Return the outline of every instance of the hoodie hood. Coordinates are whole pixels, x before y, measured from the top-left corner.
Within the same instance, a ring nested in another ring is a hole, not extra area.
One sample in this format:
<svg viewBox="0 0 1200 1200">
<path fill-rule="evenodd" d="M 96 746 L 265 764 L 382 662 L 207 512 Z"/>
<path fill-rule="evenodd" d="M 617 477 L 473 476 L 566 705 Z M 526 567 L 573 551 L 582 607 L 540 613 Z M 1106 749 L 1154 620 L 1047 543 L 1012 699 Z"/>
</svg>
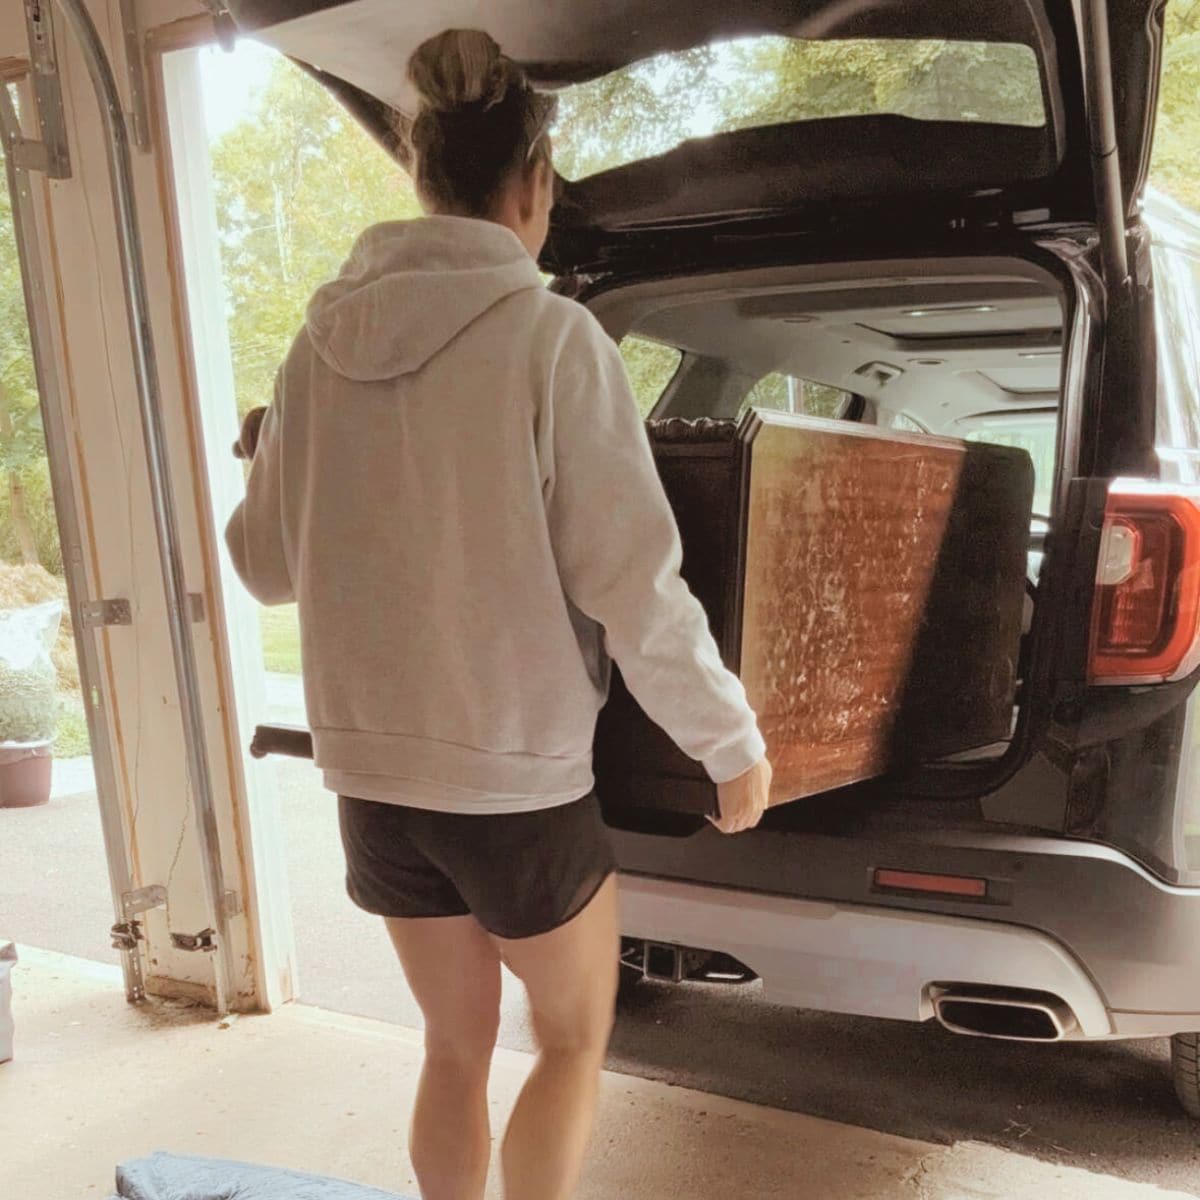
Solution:
<svg viewBox="0 0 1200 1200">
<path fill-rule="evenodd" d="M 411 221 L 387 222 L 368 229 L 359 237 L 337 278 L 317 289 L 308 305 L 306 326 L 314 348 L 323 361 L 342 376 L 355 381 L 379 381 L 417 371 L 475 320 L 513 292 L 544 286 L 535 263 L 513 231 L 493 222 L 461 217 L 435 216 Z"/>
</svg>

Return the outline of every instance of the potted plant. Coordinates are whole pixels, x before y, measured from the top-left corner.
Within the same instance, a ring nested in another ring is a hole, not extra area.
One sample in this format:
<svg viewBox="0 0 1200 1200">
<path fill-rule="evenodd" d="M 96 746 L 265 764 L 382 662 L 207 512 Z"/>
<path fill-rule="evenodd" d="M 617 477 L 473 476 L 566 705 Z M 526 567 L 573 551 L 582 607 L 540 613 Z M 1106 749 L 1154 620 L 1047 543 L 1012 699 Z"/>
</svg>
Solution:
<svg viewBox="0 0 1200 1200">
<path fill-rule="evenodd" d="M 56 600 L 24 608 L 0 610 L 0 808 L 34 806 L 48 801 L 51 789 L 52 762 L 51 747 L 58 716 L 57 679 L 51 653 L 62 616 L 62 603 Z"/>
</svg>

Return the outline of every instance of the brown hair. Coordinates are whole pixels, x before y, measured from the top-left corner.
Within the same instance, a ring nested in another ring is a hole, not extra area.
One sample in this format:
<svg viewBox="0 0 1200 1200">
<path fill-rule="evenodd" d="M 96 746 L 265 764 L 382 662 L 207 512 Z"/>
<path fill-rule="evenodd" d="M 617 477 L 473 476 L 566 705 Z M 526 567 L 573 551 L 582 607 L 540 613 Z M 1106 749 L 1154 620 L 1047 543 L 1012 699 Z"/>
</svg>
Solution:
<svg viewBox="0 0 1200 1200">
<path fill-rule="evenodd" d="M 411 55 L 406 72 L 419 97 L 419 109 L 403 132 L 408 145 L 410 165 L 420 196 L 431 208 L 474 216 L 490 216 L 502 187 L 514 172 L 550 158 L 548 128 L 556 108 L 556 97 L 532 89 L 519 65 L 502 53 L 497 43 L 483 31 L 450 29 L 423 42 Z"/>
</svg>

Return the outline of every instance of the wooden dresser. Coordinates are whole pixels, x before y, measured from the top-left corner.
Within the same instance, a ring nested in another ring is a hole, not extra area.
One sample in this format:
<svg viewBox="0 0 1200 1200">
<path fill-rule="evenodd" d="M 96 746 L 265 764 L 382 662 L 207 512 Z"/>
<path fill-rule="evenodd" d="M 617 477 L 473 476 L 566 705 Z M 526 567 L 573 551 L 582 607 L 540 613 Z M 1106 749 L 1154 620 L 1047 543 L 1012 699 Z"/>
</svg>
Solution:
<svg viewBox="0 0 1200 1200">
<path fill-rule="evenodd" d="M 1011 448 L 878 430 L 874 427 L 756 410 L 740 423 L 672 420 L 649 425 L 659 471 L 679 524 L 684 551 L 683 574 L 705 609 L 727 665 L 739 674 L 759 718 L 775 773 L 772 804 L 800 799 L 1006 738 L 1010 734 L 1020 640 L 1033 479 L 1029 455 Z M 715 810 L 715 789 L 698 763 L 685 756 L 641 710 L 615 670 L 612 692 L 598 724 L 595 749 L 597 789 L 605 804 L 709 814 Z"/>
</svg>

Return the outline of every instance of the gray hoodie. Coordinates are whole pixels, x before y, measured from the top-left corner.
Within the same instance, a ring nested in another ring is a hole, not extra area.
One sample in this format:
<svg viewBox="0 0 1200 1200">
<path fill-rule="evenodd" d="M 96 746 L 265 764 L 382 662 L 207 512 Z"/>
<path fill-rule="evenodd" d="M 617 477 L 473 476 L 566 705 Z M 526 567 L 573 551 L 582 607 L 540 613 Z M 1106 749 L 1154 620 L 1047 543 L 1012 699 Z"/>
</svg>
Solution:
<svg viewBox="0 0 1200 1200">
<path fill-rule="evenodd" d="M 275 397 L 262 427 L 245 499 L 231 518 L 226 535 L 234 563 L 250 591 L 264 604 L 298 601 L 308 718 L 328 787 L 346 794 L 449 811 L 511 813 L 565 803 L 589 792 L 595 719 L 606 695 L 610 654 L 646 712 L 719 782 L 741 774 L 765 749 L 740 682 L 723 667 L 702 610 L 680 577 L 681 547 L 618 351 L 588 310 L 543 288 L 535 264 L 512 231 L 491 222 L 442 216 L 373 226 L 360 237 L 338 278 L 319 289 L 276 382 Z"/>
</svg>

